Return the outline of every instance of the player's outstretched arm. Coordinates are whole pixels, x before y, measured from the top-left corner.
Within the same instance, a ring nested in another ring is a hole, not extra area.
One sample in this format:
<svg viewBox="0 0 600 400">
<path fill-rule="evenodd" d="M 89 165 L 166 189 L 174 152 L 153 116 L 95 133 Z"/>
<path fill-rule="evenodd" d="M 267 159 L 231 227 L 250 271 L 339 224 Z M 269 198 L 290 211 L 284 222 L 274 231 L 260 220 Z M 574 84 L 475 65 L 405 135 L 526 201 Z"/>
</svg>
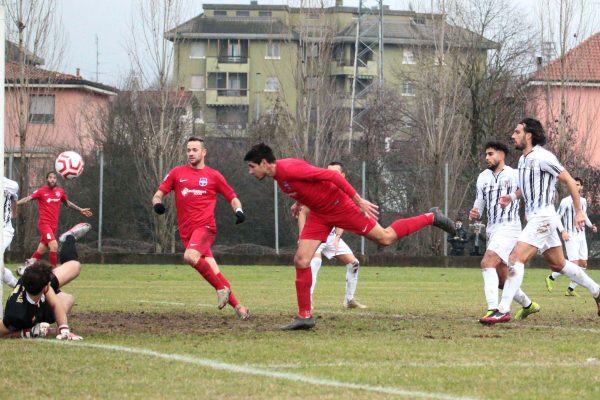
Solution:
<svg viewBox="0 0 600 400">
<path fill-rule="evenodd" d="M 357 193 L 352 197 L 353 202 L 354 201 L 365 216 L 375 218 L 373 219 L 377 220 L 379 215 L 378 206 L 364 199 Z"/>
<path fill-rule="evenodd" d="M 152 199 L 152 203 L 154 211 L 159 215 L 163 215 L 166 211 L 165 207 L 162 203 L 164 197 L 164 193 L 160 190 L 158 190 L 154 195 Z"/>
<path fill-rule="evenodd" d="M 236 197 L 232 199 L 230 203 L 235 215 L 236 215 L 236 225 L 244 222 L 246 218 L 244 213 L 242 207 L 241 201 Z"/>
<path fill-rule="evenodd" d="M 73 209 L 80 212 L 83 215 L 87 217 L 89 217 L 93 216 L 93 214 L 90 209 L 91 208 L 82 208 L 73 203 L 69 200 L 66 201 L 66 206 L 69 208 Z"/>
<path fill-rule="evenodd" d="M 27 196 L 27 197 L 22 198 L 18 200 L 16 204 L 19 205 L 25 204 L 32 200 L 32 198 L 31 196 Z"/>
</svg>

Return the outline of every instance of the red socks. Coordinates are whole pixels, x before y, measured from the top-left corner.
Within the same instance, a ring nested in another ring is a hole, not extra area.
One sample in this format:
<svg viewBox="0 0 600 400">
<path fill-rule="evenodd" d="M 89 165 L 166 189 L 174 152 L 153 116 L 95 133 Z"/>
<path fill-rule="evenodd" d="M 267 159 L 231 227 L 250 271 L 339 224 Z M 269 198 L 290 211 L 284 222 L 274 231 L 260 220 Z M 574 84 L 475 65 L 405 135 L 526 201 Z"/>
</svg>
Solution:
<svg viewBox="0 0 600 400">
<path fill-rule="evenodd" d="M 220 290 L 225 288 L 224 284 L 214 272 L 208 263 L 205 259 L 201 257 L 193 267 L 196 270 L 200 273 L 205 280 L 217 290 Z"/>
<path fill-rule="evenodd" d="M 404 219 L 399 219 L 393 222 L 390 226 L 396 233 L 399 239 L 403 237 L 407 236 L 429 225 L 432 225 L 434 218 L 434 213 L 427 213 Z"/>
<path fill-rule="evenodd" d="M 295 280 L 297 295 L 297 299 L 299 310 L 298 315 L 303 318 L 311 317 L 311 305 L 310 290 L 312 283 L 312 275 L 311 268 L 296 268 L 296 282 Z"/>
<path fill-rule="evenodd" d="M 37 260 L 41 259 L 42 255 L 37 251 L 36 251 L 32 254 L 31 258 L 33 258 Z"/>
<path fill-rule="evenodd" d="M 234 309 L 239 303 L 233 292 L 231 292 L 229 296 L 229 303 Z M 219 272 L 217 276 L 222 283 L 224 285 L 230 289 L 231 289 L 231 286 L 228 280 Z"/>
<path fill-rule="evenodd" d="M 57 252 L 55 251 L 50 251 L 48 256 L 49 260 L 49 262 L 54 270 L 55 267 L 56 269 L 57 263 Z"/>
</svg>

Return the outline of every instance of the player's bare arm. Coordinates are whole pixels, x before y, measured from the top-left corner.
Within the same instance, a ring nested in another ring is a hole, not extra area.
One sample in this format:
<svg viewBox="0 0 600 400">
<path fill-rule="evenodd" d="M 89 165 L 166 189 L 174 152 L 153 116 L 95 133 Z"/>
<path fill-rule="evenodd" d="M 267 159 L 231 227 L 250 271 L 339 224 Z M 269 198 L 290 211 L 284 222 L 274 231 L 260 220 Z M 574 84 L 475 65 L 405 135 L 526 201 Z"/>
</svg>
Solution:
<svg viewBox="0 0 600 400">
<path fill-rule="evenodd" d="M 71 332 L 68 324 L 67 315 L 65 310 L 60 300 L 52 288 L 50 286 L 46 294 L 46 300 L 48 304 L 52 309 L 54 317 L 56 322 L 57 328 L 57 334 L 56 339 L 63 340 L 82 340 L 82 337 L 78 336 Z"/>
<path fill-rule="evenodd" d="M 90 208 L 82 208 L 78 206 L 69 200 L 68 199 L 65 203 L 67 207 L 75 210 L 79 212 L 83 215 L 87 217 L 89 217 L 93 216 L 93 213 L 92 213 Z"/>
<path fill-rule="evenodd" d="M 152 203 L 154 211 L 159 215 L 165 214 L 166 210 L 166 209 L 164 205 L 162 204 L 165 193 L 160 190 L 158 190 L 154 195 L 152 199 Z"/>
<path fill-rule="evenodd" d="M 377 221 L 379 212 L 378 210 L 378 206 L 362 198 L 358 193 L 353 196 L 352 200 L 353 200 L 357 205 L 363 214 L 368 217 L 372 217 Z"/>
<path fill-rule="evenodd" d="M 18 200 L 16 204 L 19 205 L 25 204 L 32 200 L 32 197 L 30 196 L 28 196 Z"/>
<path fill-rule="evenodd" d="M 476 208 L 472 208 L 469 213 L 469 219 L 472 220 L 476 220 L 480 219 L 481 216 L 479 210 Z"/>
<path fill-rule="evenodd" d="M 244 223 L 245 219 L 245 215 L 243 211 L 241 202 L 237 197 L 232 199 L 230 203 L 235 215 L 236 215 L 236 224 Z"/>
<path fill-rule="evenodd" d="M 579 192 L 576 182 L 567 170 L 563 170 L 557 177 L 558 180 L 562 182 L 566 185 L 571 196 L 573 201 L 573 205 L 576 213 L 575 221 L 575 225 L 578 231 L 584 229 L 586 216 L 583 212 L 580 199 Z"/>
</svg>

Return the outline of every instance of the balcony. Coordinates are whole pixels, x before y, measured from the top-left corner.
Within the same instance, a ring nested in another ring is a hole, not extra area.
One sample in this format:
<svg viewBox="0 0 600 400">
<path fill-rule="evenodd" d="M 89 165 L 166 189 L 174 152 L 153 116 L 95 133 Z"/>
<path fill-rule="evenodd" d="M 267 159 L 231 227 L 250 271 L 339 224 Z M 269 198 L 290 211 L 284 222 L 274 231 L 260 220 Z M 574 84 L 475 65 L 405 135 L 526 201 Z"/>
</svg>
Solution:
<svg viewBox="0 0 600 400">
<path fill-rule="evenodd" d="M 337 60 L 331 61 L 330 68 L 330 75 L 341 75 L 352 76 L 354 73 L 354 60 Z M 358 68 L 357 75 L 362 76 L 377 76 L 378 72 L 377 63 L 371 60 L 372 61 L 367 61 L 367 65 L 366 67 L 359 64 Z"/>
<path fill-rule="evenodd" d="M 207 72 L 222 72 L 245 73 L 249 73 L 250 67 L 249 62 L 249 58 L 245 56 L 221 56 L 217 57 L 206 57 L 206 68 Z"/>
<path fill-rule="evenodd" d="M 206 89 L 206 104 L 213 106 L 241 105 L 248 105 L 249 103 L 248 92 L 247 88 L 245 89 Z"/>
</svg>

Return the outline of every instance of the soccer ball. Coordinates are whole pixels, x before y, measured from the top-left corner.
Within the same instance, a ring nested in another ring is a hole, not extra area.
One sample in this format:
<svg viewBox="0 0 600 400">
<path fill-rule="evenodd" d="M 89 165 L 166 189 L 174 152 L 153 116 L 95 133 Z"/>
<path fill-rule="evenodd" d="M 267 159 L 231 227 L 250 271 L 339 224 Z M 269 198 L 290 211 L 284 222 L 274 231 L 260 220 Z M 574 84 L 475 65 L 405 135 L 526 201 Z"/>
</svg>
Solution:
<svg viewBox="0 0 600 400">
<path fill-rule="evenodd" d="M 73 151 L 65 151 L 58 156 L 55 162 L 55 168 L 56 172 L 66 179 L 73 179 L 79 176 L 83 171 L 84 167 L 84 163 L 82 157 L 77 153 Z"/>
</svg>

